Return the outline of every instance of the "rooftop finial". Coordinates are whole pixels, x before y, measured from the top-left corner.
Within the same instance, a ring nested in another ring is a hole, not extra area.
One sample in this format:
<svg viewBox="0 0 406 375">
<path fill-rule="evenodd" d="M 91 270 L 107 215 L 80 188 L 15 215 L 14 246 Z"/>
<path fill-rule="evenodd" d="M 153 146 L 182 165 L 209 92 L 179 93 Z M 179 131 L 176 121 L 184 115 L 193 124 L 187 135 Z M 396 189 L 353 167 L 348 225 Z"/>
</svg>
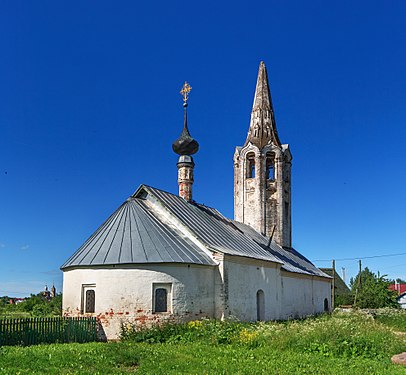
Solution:
<svg viewBox="0 0 406 375">
<path fill-rule="evenodd" d="M 183 102 L 184 102 L 183 106 L 186 107 L 187 107 L 188 104 L 187 103 L 189 94 L 192 89 L 192 88 L 188 83 L 186 80 L 180 92 L 180 93 L 183 97 Z"/>
<path fill-rule="evenodd" d="M 188 103 L 187 103 L 190 91 L 191 91 L 192 87 L 185 81 L 182 88 L 180 92 L 183 98 L 184 116 L 184 126 L 182 132 L 180 136 L 172 145 L 173 151 L 180 155 L 191 155 L 195 154 L 198 150 L 199 146 L 197 141 L 191 137 L 188 129 L 187 118 L 187 109 Z"/>
</svg>

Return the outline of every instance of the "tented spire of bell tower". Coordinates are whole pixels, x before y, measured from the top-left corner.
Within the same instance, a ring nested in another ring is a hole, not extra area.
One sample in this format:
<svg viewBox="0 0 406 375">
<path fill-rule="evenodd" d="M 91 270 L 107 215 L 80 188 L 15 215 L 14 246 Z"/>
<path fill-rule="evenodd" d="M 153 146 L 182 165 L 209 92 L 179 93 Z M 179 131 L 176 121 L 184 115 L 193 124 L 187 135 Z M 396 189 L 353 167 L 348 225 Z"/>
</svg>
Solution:
<svg viewBox="0 0 406 375">
<path fill-rule="evenodd" d="M 251 117 L 249 132 L 245 144 L 251 143 L 255 145 L 261 150 L 266 145 L 272 142 L 276 145 L 281 145 L 277 132 L 275 119 L 269 86 L 267 72 L 264 62 L 261 61 L 259 68 L 255 94 Z"/>
</svg>

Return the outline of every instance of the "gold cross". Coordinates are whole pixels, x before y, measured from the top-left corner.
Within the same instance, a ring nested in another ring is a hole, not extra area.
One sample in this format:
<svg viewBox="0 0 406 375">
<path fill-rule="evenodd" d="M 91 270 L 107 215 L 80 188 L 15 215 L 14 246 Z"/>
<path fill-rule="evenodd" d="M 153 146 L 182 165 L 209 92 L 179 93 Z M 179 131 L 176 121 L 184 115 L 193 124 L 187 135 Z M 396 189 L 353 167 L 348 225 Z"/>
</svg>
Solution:
<svg viewBox="0 0 406 375">
<path fill-rule="evenodd" d="M 185 103 L 187 103 L 188 97 L 189 94 L 192 88 L 186 81 L 185 82 L 180 92 L 183 97 L 184 104 Z"/>
</svg>

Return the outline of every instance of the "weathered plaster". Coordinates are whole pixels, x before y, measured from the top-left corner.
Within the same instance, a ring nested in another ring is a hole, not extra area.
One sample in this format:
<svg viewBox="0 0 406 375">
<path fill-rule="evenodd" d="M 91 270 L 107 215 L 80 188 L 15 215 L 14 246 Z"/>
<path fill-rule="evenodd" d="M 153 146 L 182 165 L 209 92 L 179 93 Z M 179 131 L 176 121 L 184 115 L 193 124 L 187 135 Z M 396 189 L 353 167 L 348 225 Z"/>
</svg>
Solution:
<svg viewBox="0 0 406 375">
<path fill-rule="evenodd" d="M 151 265 L 115 268 L 111 267 L 87 269 L 77 269 L 65 271 L 64 275 L 63 314 L 69 316 L 83 315 L 82 298 L 82 285 L 95 285 L 95 313 L 90 315 L 97 317 L 101 323 L 108 339 L 117 339 L 120 332 L 121 324 L 127 321 L 142 324 L 170 319 L 186 321 L 203 317 L 214 317 L 214 282 L 216 267 L 189 265 L 174 265 L 170 264 L 160 265 L 149 264 Z M 172 283 L 171 301 L 172 311 L 167 313 L 153 313 L 153 283 Z"/>
</svg>

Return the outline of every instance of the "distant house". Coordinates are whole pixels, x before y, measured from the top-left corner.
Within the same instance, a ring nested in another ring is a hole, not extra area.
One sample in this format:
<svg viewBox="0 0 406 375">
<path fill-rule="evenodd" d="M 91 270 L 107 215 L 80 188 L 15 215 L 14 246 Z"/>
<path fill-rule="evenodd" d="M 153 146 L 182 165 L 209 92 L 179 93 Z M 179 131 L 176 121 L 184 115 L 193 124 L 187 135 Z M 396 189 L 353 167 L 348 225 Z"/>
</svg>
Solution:
<svg viewBox="0 0 406 375">
<path fill-rule="evenodd" d="M 400 304 L 401 308 L 406 309 L 406 292 L 402 294 L 397 298 L 398 303 Z"/>
<path fill-rule="evenodd" d="M 10 298 L 9 303 L 10 304 L 18 304 L 24 301 L 26 299 L 24 298 Z"/>
<path fill-rule="evenodd" d="M 390 285 L 389 288 L 391 290 L 395 291 L 400 295 L 406 293 L 406 284 L 404 283 L 398 283 L 394 282 L 396 283 Z"/>
<path fill-rule="evenodd" d="M 401 307 L 406 309 L 406 284 L 404 283 L 399 283 L 395 282 L 395 283 L 390 285 L 389 288 L 389 289 L 397 292 L 398 294 L 397 300 Z"/>
</svg>

